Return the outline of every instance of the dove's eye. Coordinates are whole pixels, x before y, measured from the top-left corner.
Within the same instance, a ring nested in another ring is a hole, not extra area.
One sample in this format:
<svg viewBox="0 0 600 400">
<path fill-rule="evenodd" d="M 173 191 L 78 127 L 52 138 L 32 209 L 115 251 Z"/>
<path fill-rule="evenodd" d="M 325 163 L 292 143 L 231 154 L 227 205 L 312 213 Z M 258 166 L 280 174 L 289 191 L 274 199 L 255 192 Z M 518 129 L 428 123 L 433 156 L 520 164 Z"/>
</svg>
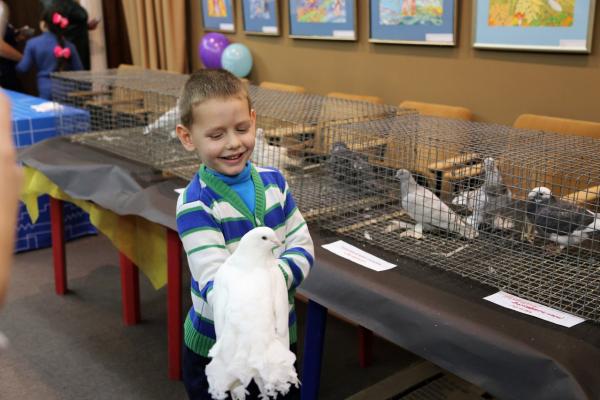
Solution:
<svg viewBox="0 0 600 400">
<path fill-rule="evenodd" d="M 267 240 L 267 237 L 266 236 L 262 236 L 262 240 Z"/>
</svg>

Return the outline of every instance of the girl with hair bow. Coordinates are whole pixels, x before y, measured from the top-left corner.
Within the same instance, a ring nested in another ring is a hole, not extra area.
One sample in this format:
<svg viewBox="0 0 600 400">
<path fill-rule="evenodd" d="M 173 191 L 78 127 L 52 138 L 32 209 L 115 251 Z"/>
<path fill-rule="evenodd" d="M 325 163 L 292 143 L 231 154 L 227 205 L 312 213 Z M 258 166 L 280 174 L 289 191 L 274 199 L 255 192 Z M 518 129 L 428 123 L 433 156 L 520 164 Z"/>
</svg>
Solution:
<svg viewBox="0 0 600 400">
<path fill-rule="evenodd" d="M 40 27 L 43 33 L 27 42 L 22 60 L 17 64 L 16 69 L 19 73 L 25 73 L 33 67 L 37 68 L 37 82 L 39 97 L 47 99 L 51 99 L 52 95 L 51 90 L 51 81 L 50 76 L 52 72 L 67 70 L 82 70 L 83 67 L 77 51 L 74 45 L 64 38 L 64 34 L 70 23 L 68 19 L 60 13 L 59 7 L 50 4 L 43 12 Z"/>
</svg>

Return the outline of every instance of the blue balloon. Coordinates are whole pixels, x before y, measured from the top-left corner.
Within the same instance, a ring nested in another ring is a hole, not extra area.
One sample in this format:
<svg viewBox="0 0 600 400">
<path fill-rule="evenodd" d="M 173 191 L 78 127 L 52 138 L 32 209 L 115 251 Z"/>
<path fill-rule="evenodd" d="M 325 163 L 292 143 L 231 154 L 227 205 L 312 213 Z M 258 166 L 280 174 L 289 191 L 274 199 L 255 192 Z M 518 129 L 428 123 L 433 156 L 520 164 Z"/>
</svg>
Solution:
<svg viewBox="0 0 600 400">
<path fill-rule="evenodd" d="M 239 43 L 235 43 L 227 46 L 222 54 L 221 59 L 222 68 L 230 72 L 240 78 L 247 76 L 249 74 L 253 64 L 252 56 L 249 50 L 245 45 Z"/>
</svg>

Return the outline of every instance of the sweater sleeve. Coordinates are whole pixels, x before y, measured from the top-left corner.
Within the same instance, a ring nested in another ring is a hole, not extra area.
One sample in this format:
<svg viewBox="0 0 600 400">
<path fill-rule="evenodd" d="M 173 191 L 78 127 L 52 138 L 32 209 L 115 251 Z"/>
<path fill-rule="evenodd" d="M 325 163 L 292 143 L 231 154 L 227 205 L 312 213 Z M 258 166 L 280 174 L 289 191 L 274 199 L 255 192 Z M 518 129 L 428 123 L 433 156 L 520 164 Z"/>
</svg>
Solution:
<svg viewBox="0 0 600 400">
<path fill-rule="evenodd" d="M 15 68 L 18 73 L 25 73 L 29 71 L 32 67 L 34 61 L 33 46 L 27 41 L 22 58 L 15 67 Z"/>
<path fill-rule="evenodd" d="M 285 218 L 286 235 L 285 242 L 285 250 L 280 256 L 280 267 L 286 280 L 288 290 L 293 290 L 297 288 L 308 275 L 314 263 L 314 246 L 306 222 L 298 209 L 286 182 L 283 197 L 283 206 Z"/>
<path fill-rule="evenodd" d="M 178 230 L 188 262 L 192 277 L 192 290 L 195 295 L 199 296 L 211 306 L 210 296 L 213 286 L 214 277 L 218 268 L 223 264 L 230 254 L 225 245 L 225 240 L 218 223 L 211 209 L 201 201 L 196 201 L 185 203 L 185 193 L 181 193 L 178 201 L 176 218 Z"/>
</svg>

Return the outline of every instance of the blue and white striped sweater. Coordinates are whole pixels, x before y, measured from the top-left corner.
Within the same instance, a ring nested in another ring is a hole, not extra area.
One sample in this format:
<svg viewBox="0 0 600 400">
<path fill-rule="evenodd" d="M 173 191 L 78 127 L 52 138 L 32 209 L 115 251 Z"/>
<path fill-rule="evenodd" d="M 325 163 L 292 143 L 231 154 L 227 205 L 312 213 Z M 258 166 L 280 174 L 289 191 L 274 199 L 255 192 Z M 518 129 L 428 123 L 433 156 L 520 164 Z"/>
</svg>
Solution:
<svg viewBox="0 0 600 400">
<path fill-rule="evenodd" d="M 313 264 L 314 248 L 305 221 L 297 208 L 284 178 L 280 172 L 274 169 L 252 166 L 252 175 L 255 191 L 255 213 L 251 213 L 240 197 L 223 182 L 202 167 L 198 173 L 180 196 L 177 205 L 177 218 L 178 230 L 185 250 L 192 275 L 191 293 L 193 305 L 185 324 L 185 344 L 196 353 L 206 357 L 215 340 L 215 336 L 211 300 L 211 292 L 216 271 L 235 249 L 242 236 L 256 226 L 263 225 L 271 227 L 284 244 L 283 248 L 275 250 L 280 260 L 279 266 L 287 282 L 290 298 L 290 338 L 292 344 L 296 339 L 296 318 L 293 306 L 293 297 L 296 287 L 304 280 Z"/>
</svg>

